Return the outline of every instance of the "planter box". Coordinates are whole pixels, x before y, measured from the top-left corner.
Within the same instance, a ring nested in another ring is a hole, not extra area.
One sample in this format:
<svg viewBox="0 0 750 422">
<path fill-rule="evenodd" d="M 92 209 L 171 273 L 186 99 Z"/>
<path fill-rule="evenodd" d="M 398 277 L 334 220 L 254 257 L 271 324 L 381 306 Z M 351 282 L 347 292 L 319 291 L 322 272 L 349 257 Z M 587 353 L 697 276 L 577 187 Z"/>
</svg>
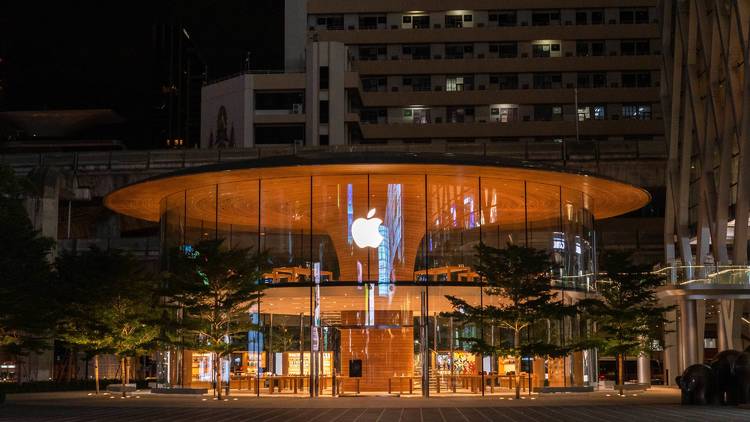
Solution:
<svg viewBox="0 0 750 422">
<path fill-rule="evenodd" d="M 640 384 L 636 383 L 634 384 L 624 384 L 623 389 L 625 391 L 644 391 L 649 389 L 650 388 L 650 384 Z M 616 391 L 620 391 L 620 385 L 613 385 L 613 389 Z"/>
<path fill-rule="evenodd" d="M 548 387 L 534 388 L 533 392 L 534 391 L 542 394 L 557 393 L 586 393 L 595 391 L 593 386 L 569 386 L 567 387 Z"/>
<path fill-rule="evenodd" d="M 163 388 L 152 388 L 151 391 L 152 394 L 179 394 L 198 395 L 207 394 L 209 389 L 205 388 L 181 388 L 177 387 L 173 388 L 167 388 L 161 387 Z"/>
<path fill-rule="evenodd" d="M 106 390 L 110 392 L 133 392 L 137 390 L 136 385 L 135 383 L 125 384 L 124 388 L 123 385 L 118 383 L 119 384 L 111 384 L 107 386 Z"/>
</svg>

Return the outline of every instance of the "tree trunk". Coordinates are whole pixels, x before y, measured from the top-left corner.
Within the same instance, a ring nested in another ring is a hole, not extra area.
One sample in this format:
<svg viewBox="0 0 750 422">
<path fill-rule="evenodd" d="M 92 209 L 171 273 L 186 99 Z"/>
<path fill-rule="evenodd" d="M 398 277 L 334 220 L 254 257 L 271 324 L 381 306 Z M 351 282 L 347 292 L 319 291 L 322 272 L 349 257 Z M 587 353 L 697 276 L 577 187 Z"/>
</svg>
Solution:
<svg viewBox="0 0 750 422">
<path fill-rule="evenodd" d="M 216 370 L 215 372 L 216 376 L 216 386 L 217 396 L 218 400 L 222 400 L 222 382 L 221 369 L 221 365 L 219 361 L 219 354 L 214 352 L 214 363 Z"/>
<path fill-rule="evenodd" d="M 617 375 L 619 386 L 619 394 L 622 396 L 624 393 L 624 358 L 623 354 L 618 354 L 617 357 L 617 367 L 618 375 Z"/>
<path fill-rule="evenodd" d="M 125 391 L 126 385 L 127 361 L 125 357 L 121 357 L 121 377 L 122 393 L 122 397 L 126 397 L 126 393 Z"/>
<path fill-rule="evenodd" d="M 520 399 L 521 380 L 520 376 L 521 366 L 521 357 L 518 351 L 520 347 L 521 343 L 520 338 L 520 331 L 514 331 L 514 347 L 516 351 L 515 362 L 515 376 L 514 374 L 515 381 L 515 385 L 516 399 Z"/>
<path fill-rule="evenodd" d="M 95 387 L 95 391 L 97 395 L 98 395 L 100 391 L 99 374 L 99 356 L 97 353 L 94 357 L 94 367 Z"/>
</svg>

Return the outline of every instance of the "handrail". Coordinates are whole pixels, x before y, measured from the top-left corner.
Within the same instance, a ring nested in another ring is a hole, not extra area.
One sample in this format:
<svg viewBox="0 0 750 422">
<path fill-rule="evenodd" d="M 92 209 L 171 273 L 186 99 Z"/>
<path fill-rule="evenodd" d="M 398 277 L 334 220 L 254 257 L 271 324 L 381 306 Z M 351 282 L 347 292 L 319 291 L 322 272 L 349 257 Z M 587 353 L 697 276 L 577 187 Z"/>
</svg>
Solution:
<svg viewBox="0 0 750 422">
<path fill-rule="evenodd" d="M 363 144 L 320 146 L 304 146 L 288 145 L 246 148 L 222 149 L 142 150 L 66 152 L 14 153 L 0 155 L 0 162 L 10 166 L 20 175 L 38 167 L 52 167 L 80 171 L 97 171 L 168 170 L 224 162 L 255 159 L 273 156 L 292 155 L 323 151 L 348 153 L 385 152 L 415 152 L 424 151 L 502 157 L 533 161 L 574 162 L 595 162 L 628 159 L 664 159 L 667 155 L 662 141 L 649 140 L 645 141 L 618 141 L 612 142 L 576 141 L 563 143 L 555 142 L 525 142 L 458 144 Z"/>
</svg>

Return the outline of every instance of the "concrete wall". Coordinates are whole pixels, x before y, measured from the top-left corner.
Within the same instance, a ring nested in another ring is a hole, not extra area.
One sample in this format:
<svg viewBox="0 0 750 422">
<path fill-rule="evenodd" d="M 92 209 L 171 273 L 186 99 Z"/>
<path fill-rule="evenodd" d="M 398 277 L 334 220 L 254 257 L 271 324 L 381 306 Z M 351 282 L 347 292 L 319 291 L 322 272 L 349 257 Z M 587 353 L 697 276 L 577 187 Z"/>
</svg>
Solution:
<svg viewBox="0 0 750 422">
<path fill-rule="evenodd" d="M 202 87 L 201 100 L 201 148 L 225 148 L 232 147 L 236 148 L 253 146 L 253 104 L 254 100 L 253 91 L 253 75 L 244 75 Z"/>
<path fill-rule="evenodd" d="M 284 68 L 287 72 L 292 71 L 298 71 L 304 69 L 305 63 L 305 47 L 307 36 L 307 27 L 306 23 L 307 15 L 307 0 L 284 0 Z"/>
</svg>

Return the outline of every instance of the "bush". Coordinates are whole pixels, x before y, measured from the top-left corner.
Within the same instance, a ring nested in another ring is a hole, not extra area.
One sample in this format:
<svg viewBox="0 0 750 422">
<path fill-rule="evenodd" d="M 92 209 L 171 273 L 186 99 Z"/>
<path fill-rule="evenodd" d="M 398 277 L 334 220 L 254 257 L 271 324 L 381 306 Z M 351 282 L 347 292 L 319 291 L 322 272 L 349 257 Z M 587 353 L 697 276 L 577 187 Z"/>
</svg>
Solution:
<svg viewBox="0 0 750 422">
<path fill-rule="evenodd" d="M 67 391 L 76 391 L 95 390 L 95 384 L 94 380 L 74 380 L 66 382 L 46 381 L 37 381 L 21 383 L 0 383 L 0 394 L 48 392 Z M 100 381 L 100 388 L 102 391 L 106 389 L 107 385 L 114 384 L 120 384 L 122 381 L 115 379 L 104 379 Z M 137 388 L 146 388 L 148 383 L 144 380 L 130 380 L 136 383 Z"/>
</svg>

